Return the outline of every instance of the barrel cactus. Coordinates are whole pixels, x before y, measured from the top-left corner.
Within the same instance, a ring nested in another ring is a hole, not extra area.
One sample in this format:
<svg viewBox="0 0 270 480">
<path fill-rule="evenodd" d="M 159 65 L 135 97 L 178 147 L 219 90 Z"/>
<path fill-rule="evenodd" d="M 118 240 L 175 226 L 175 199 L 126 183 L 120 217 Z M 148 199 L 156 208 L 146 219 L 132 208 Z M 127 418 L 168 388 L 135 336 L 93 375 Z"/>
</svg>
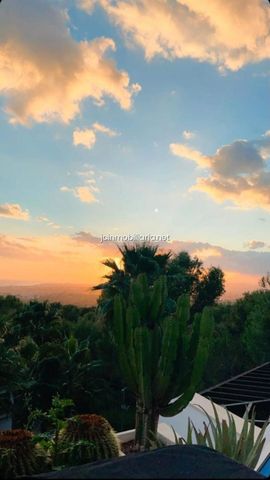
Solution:
<svg viewBox="0 0 270 480">
<path fill-rule="evenodd" d="M 207 359 L 213 326 L 212 314 L 210 308 L 205 308 L 202 313 L 195 316 L 192 326 L 190 324 L 190 310 L 189 297 L 185 294 L 178 299 L 175 314 L 167 314 L 168 296 L 167 290 L 166 277 L 162 275 L 151 287 L 145 274 L 140 274 L 131 284 L 129 296 L 127 303 L 122 295 L 117 295 L 114 299 L 114 338 L 123 378 L 130 390 L 136 397 L 136 426 L 135 442 L 138 449 L 142 450 L 150 446 L 150 438 L 156 437 L 159 415 L 169 417 L 177 414 L 183 410 L 191 400 L 199 386 Z"/>
<path fill-rule="evenodd" d="M 49 467 L 46 454 L 41 447 L 33 443 L 33 434 L 26 430 L 18 430 L 8 430 L 0 432 L 0 470 L 1 478 L 7 479 L 22 476 L 27 476 L 43 472 L 49 469 Z"/>
<path fill-rule="evenodd" d="M 120 452 L 120 448 L 118 440 L 109 422 L 101 416 L 93 414 L 83 414 L 68 419 L 66 427 L 60 432 L 60 441 L 64 464 L 75 465 L 86 463 L 104 459 L 108 459 L 119 456 Z"/>
</svg>

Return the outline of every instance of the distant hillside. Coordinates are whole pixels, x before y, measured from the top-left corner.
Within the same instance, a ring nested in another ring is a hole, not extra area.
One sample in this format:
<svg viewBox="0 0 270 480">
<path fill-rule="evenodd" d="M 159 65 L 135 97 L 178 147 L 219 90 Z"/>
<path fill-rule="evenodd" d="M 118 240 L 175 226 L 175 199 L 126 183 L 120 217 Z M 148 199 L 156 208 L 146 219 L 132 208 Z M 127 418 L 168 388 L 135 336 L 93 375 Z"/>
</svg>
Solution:
<svg viewBox="0 0 270 480">
<path fill-rule="evenodd" d="M 7 280 L 0 280 L 0 296 L 9 294 L 14 295 L 24 300 L 36 299 L 41 300 L 48 300 L 51 302 L 59 302 L 63 304 L 71 304 L 79 306 L 91 306 L 95 305 L 100 292 L 94 292 L 88 284 L 35 284 L 27 285 L 22 282 L 15 282 L 9 286 Z M 221 301 L 233 301 L 242 296 L 244 292 L 255 290 L 258 288 L 258 278 L 253 279 L 253 284 L 251 289 L 251 282 L 249 279 L 245 283 L 245 278 L 241 278 L 241 284 L 237 275 L 231 276 L 226 283 L 226 292 L 222 297 Z"/>
<path fill-rule="evenodd" d="M 39 300 L 48 300 L 51 302 L 59 302 L 63 304 L 71 304 L 81 306 L 92 306 L 96 304 L 98 293 L 91 291 L 89 285 L 79 284 L 80 285 L 72 284 L 34 284 L 32 285 L 0 285 L 0 295 L 13 295 L 18 297 L 23 300 L 29 300 L 35 298 Z"/>
</svg>

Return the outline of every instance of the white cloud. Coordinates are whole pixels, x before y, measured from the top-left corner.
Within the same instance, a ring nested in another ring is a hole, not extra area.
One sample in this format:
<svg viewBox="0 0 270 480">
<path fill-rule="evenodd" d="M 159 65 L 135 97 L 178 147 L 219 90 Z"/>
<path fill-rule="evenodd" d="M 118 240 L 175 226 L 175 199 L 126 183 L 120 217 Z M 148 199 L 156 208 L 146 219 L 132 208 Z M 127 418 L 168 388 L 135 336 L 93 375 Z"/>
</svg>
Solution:
<svg viewBox="0 0 270 480">
<path fill-rule="evenodd" d="M 62 227 L 60 225 L 53 222 L 49 222 L 48 225 L 49 226 L 55 229 L 59 229 Z"/>
<path fill-rule="evenodd" d="M 111 20 L 123 30 L 129 44 L 136 44 L 144 50 L 145 57 L 149 60 L 158 55 L 167 58 L 190 58 L 215 64 L 221 69 L 237 70 L 249 63 L 257 62 L 270 58 L 270 15 L 269 6 L 266 1 L 258 0 L 209 0 L 205 2 L 194 0 L 99 0 Z"/>
<path fill-rule="evenodd" d="M 132 105 L 132 97 L 139 89 L 138 84 L 131 84 L 128 73 L 118 69 L 114 62 L 107 58 L 107 54 L 116 49 L 114 41 L 109 38 L 102 37 L 89 41 L 78 42 L 72 38 L 69 27 L 69 19 L 66 11 L 62 10 L 53 2 L 46 0 L 7 0 L 1 5 L 0 26 L 0 93 L 5 99 L 5 109 L 9 116 L 12 123 L 28 124 L 30 121 L 43 122 L 57 121 L 70 122 L 80 111 L 81 102 L 87 98 L 91 98 L 96 104 L 103 105 L 106 98 L 110 98 L 117 102 L 124 109 L 130 109 Z"/>
<path fill-rule="evenodd" d="M 82 130 L 76 129 L 73 133 L 73 145 L 77 146 L 81 145 L 89 149 L 93 148 L 96 142 L 96 136 L 95 132 L 91 129 L 86 129 Z"/>
<path fill-rule="evenodd" d="M 44 216 L 40 216 L 36 219 L 40 222 L 41 222 L 45 223 L 48 226 L 52 228 L 57 229 L 61 228 L 62 227 L 58 224 L 50 220 L 48 217 Z"/>
<path fill-rule="evenodd" d="M 196 136 L 195 133 L 189 130 L 184 130 L 182 134 L 184 138 L 184 139 L 189 140 L 193 139 Z"/>
<path fill-rule="evenodd" d="M 83 177 L 84 177 L 88 179 L 91 179 L 94 183 L 95 181 L 93 177 L 95 176 L 95 174 L 94 170 L 89 169 L 85 169 L 87 170 L 79 171 L 78 170 L 77 175 Z"/>
<path fill-rule="evenodd" d="M 21 206 L 18 204 L 9 204 L 8 203 L 0 205 L 0 217 L 4 217 L 14 219 L 27 221 L 30 218 L 28 210 L 23 210 Z"/>
</svg>

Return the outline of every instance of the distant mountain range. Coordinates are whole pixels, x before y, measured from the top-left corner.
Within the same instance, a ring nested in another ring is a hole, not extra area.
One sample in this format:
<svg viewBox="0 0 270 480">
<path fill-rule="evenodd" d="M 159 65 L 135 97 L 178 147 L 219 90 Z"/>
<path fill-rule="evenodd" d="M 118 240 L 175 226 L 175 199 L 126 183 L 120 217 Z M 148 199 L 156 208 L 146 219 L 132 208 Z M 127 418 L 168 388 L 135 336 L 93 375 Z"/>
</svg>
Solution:
<svg viewBox="0 0 270 480">
<path fill-rule="evenodd" d="M 41 284 L 32 283 L 32 284 L 20 281 L 16 281 L 0 280 L 0 295 L 14 295 L 24 300 L 37 299 L 42 301 L 47 300 L 51 302 L 59 302 L 63 304 L 71 304 L 79 306 L 94 306 L 100 293 L 92 291 L 90 284 L 55 284 L 51 283 Z M 222 301 L 231 301 L 242 296 L 241 295 L 246 291 L 251 291 L 257 288 L 258 281 L 254 282 L 251 289 L 249 284 L 242 282 L 241 284 L 237 278 L 231 278 L 229 283 L 228 288 L 225 294 L 222 298 Z"/>
<path fill-rule="evenodd" d="M 95 305 L 98 296 L 98 292 L 93 292 L 89 286 L 84 284 L 37 284 L 27 285 L 20 283 L 9 285 L 4 281 L 0 281 L 0 295 L 13 295 L 18 297 L 23 300 L 37 299 L 42 301 L 47 300 L 51 302 L 59 302 L 63 304 L 71 304 L 81 306 L 91 306 Z"/>
</svg>

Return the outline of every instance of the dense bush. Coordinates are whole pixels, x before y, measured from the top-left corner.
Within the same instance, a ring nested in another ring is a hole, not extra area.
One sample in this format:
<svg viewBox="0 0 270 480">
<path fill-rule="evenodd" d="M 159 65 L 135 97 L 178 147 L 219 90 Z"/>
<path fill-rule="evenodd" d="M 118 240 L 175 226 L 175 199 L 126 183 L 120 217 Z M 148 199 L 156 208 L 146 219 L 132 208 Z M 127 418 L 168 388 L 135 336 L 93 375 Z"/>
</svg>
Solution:
<svg viewBox="0 0 270 480">
<path fill-rule="evenodd" d="M 221 303 L 213 308 L 215 323 L 214 335 L 207 367 L 202 387 L 211 386 L 258 365 L 270 360 L 270 353 L 269 349 L 270 337 L 270 291 L 264 289 L 244 294 L 243 297 L 231 303 Z"/>
<path fill-rule="evenodd" d="M 123 411 L 123 416 L 119 414 L 119 406 L 122 402 L 121 390 L 125 387 L 115 361 L 112 341 L 100 316 L 94 308 L 79 308 L 75 306 L 62 306 L 61 304 L 35 301 L 24 303 L 14 297 L 0 297 L 0 409 L 5 412 L 12 410 L 14 426 L 20 428 L 26 424 L 29 413 L 35 409 L 46 411 L 50 406 L 53 397 L 58 394 L 64 398 L 70 398 L 74 401 L 76 413 L 92 412 L 107 416 L 116 429 L 132 427 L 130 411 L 133 407 L 133 399 L 125 395 L 131 409 Z"/>
</svg>

